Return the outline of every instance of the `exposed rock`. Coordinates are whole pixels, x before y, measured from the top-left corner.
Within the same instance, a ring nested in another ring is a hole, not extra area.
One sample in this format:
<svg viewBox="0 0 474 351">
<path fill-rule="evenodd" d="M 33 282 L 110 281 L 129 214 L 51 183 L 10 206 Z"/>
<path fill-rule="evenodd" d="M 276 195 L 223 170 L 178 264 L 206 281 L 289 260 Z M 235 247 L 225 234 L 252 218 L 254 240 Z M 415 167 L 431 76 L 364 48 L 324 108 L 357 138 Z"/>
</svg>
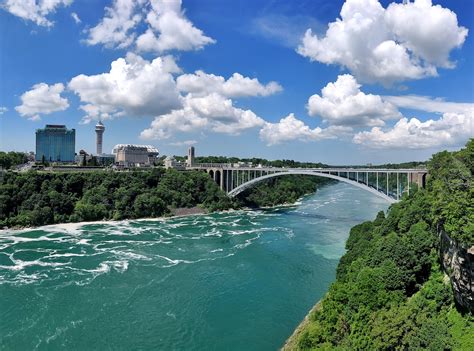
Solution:
<svg viewBox="0 0 474 351">
<path fill-rule="evenodd" d="M 474 312 L 474 247 L 466 248 L 459 244 L 448 236 L 443 230 L 440 230 L 440 256 L 443 268 L 450 279 L 451 283 L 457 303 L 471 312 Z"/>
</svg>

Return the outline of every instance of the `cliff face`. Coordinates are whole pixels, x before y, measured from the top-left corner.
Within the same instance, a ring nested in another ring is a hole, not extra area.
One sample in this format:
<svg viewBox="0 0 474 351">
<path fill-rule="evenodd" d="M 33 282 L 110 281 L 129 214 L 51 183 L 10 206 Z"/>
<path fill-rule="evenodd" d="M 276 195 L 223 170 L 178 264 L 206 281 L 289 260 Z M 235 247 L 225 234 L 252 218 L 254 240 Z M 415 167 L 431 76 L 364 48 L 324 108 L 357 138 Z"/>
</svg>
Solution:
<svg viewBox="0 0 474 351">
<path fill-rule="evenodd" d="M 474 247 L 466 248 L 460 245 L 449 237 L 442 229 L 440 232 L 440 256 L 442 265 L 444 270 L 450 278 L 453 289 L 454 295 L 458 304 L 469 311 L 474 312 Z"/>
</svg>

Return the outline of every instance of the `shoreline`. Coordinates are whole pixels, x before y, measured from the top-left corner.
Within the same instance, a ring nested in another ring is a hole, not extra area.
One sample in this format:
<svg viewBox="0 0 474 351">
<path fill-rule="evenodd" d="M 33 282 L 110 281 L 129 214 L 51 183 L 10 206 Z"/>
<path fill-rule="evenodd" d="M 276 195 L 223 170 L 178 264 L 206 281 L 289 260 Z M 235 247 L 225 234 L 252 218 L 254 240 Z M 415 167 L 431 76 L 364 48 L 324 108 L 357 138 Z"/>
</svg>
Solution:
<svg viewBox="0 0 474 351">
<path fill-rule="evenodd" d="M 297 199 L 294 203 L 286 203 L 273 206 L 252 208 L 248 207 L 244 207 L 237 209 L 232 209 L 221 211 L 212 211 L 210 212 L 203 208 L 196 206 L 189 208 L 180 208 L 174 209 L 174 214 L 156 217 L 132 218 L 117 220 L 110 219 L 93 221 L 71 222 L 67 222 L 43 225 L 44 226 L 22 227 L 16 227 L 0 229 L 0 235 L 10 232 L 17 232 L 46 229 L 54 227 L 67 230 L 74 230 L 82 226 L 88 225 L 117 223 L 133 221 L 162 221 L 185 217 L 198 216 L 219 213 L 227 213 L 241 211 L 275 210 L 281 208 L 288 208 L 300 205 L 305 197 L 313 195 L 317 193 L 317 189 L 314 193 L 306 194 Z"/>
<path fill-rule="evenodd" d="M 183 210 L 192 210 L 196 208 L 200 210 L 192 213 L 184 213 L 174 214 L 166 216 L 153 217 L 135 218 L 131 218 L 119 220 L 112 220 L 114 219 L 106 220 L 88 221 L 74 222 L 70 222 L 51 224 L 41 226 L 33 227 L 10 228 L 4 229 L 0 229 L 0 235 L 7 232 L 17 232 L 35 230 L 39 230 L 46 229 L 54 227 L 62 229 L 71 230 L 77 229 L 79 227 L 87 225 L 121 223 L 133 221 L 164 221 L 173 219 L 178 218 L 196 216 L 200 216 L 209 214 L 214 213 L 223 213 L 235 211 L 235 210 L 220 211 L 212 212 L 208 212 L 204 209 L 195 207 L 191 208 L 186 208 Z"/>
<path fill-rule="evenodd" d="M 309 318 L 312 314 L 320 309 L 324 297 L 322 297 L 310 310 L 303 319 L 294 330 L 292 334 L 290 335 L 281 348 L 280 351 L 294 351 L 299 349 L 297 343 L 301 335 L 304 331 L 310 322 Z"/>
</svg>

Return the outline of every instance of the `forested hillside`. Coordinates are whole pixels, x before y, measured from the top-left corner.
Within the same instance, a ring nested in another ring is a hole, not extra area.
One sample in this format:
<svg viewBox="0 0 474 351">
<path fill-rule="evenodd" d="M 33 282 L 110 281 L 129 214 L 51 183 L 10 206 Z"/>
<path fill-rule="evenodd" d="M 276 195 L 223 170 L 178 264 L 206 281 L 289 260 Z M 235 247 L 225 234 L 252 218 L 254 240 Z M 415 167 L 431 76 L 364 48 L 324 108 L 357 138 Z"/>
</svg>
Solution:
<svg viewBox="0 0 474 351">
<path fill-rule="evenodd" d="M 253 187 L 243 192 L 239 197 L 244 205 L 250 207 L 269 207 L 282 204 L 290 204 L 295 202 L 304 195 L 313 193 L 321 186 L 335 182 L 334 180 L 320 177 L 301 175 L 289 175 L 269 179 L 257 184 Z"/>
<path fill-rule="evenodd" d="M 20 165 L 28 162 L 28 155 L 22 152 L 6 152 L 0 151 L 0 167 L 4 169 L 9 169 L 17 165 Z"/>
<path fill-rule="evenodd" d="M 444 228 L 448 235 L 466 247 L 474 246 L 474 186 L 473 182 L 474 164 L 474 139 L 462 150 L 454 153 L 442 152 L 433 156 L 428 165 L 430 174 L 426 189 L 421 189 L 391 207 L 386 217 L 381 212 L 374 221 L 363 223 L 354 227 L 346 244 L 347 252 L 342 258 L 337 269 L 337 279 L 319 306 L 310 316 L 308 322 L 291 347 L 295 349 L 378 350 L 474 350 L 474 321 L 472 315 L 456 305 L 449 279 L 441 270 L 439 252 L 439 229 Z"/>
<path fill-rule="evenodd" d="M 6 226 L 36 226 L 56 223 L 112 219 L 117 220 L 129 218 L 156 217 L 168 214 L 171 208 L 201 206 L 209 210 L 223 210 L 232 207 L 233 203 L 207 174 L 200 172 L 180 172 L 158 168 L 151 171 L 123 172 L 55 173 L 30 172 L 24 173 L 7 172 L 0 186 L 0 228 Z"/>
<path fill-rule="evenodd" d="M 216 211 L 245 206 L 254 207 L 271 206 L 294 202 L 303 195 L 315 192 L 317 187 L 327 183 L 327 179 L 307 176 L 287 176 L 263 182 L 243 194 L 237 199 L 230 199 L 206 173 L 196 171 L 184 172 L 157 168 L 152 170 L 131 172 L 116 172 L 110 171 L 59 173 L 30 171 L 25 173 L 6 172 L 0 184 L 0 228 L 33 226 L 69 222 L 101 220 L 114 220 L 155 217 L 171 214 L 175 208 L 192 207 L 199 206 L 209 211 Z"/>
</svg>

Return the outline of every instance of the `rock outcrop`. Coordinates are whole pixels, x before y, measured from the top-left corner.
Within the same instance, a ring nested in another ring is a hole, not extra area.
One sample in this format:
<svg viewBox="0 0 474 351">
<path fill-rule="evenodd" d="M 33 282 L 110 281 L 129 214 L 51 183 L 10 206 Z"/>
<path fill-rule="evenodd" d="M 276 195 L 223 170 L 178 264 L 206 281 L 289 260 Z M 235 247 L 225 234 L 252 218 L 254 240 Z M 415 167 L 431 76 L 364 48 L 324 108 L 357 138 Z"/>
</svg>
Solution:
<svg viewBox="0 0 474 351">
<path fill-rule="evenodd" d="M 471 312 L 474 312 L 474 246 L 467 248 L 462 246 L 452 239 L 442 230 L 440 230 L 440 256 L 442 265 L 444 270 L 449 277 L 452 285 L 456 301 L 461 306 Z"/>
</svg>

